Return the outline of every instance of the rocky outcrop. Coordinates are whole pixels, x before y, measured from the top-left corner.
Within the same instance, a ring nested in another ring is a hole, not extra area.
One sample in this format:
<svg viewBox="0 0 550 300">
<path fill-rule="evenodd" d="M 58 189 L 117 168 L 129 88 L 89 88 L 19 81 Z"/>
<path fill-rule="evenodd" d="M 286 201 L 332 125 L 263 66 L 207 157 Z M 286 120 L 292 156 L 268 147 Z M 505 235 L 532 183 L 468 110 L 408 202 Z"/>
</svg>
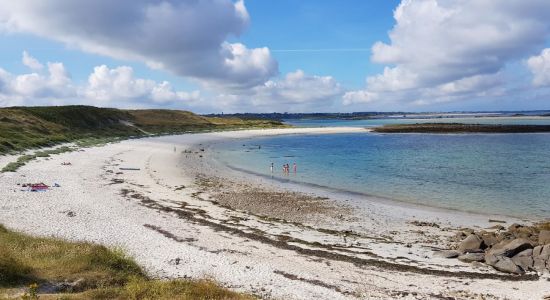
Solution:
<svg viewBox="0 0 550 300">
<path fill-rule="evenodd" d="M 550 231 L 548 230 L 541 230 L 539 234 L 539 238 L 538 243 L 542 245 L 549 244 L 550 244 Z"/>
<path fill-rule="evenodd" d="M 525 271 L 520 267 L 515 264 L 510 258 L 506 257 L 498 257 L 498 258 L 497 262 L 493 265 L 492 266 L 496 269 L 503 272 L 518 274 L 523 274 Z"/>
<path fill-rule="evenodd" d="M 475 234 L 471 234 L 465 239 L 460 243 L 457 250 L 462 253 L 475 252 L 482 249 L 483 245 L 483 240 Z"/>
<path fill-rule="evenodd" d="M 526 226 L 518 224 L 513 224 L 506 229 L 501 226 L 495 227 L 477 232 L 470 229 L 463 229 L 454 237 L 450 240 L 458 242 L 456 250 L 445 250 L 436 252 L 434 256 L 446 258 L 457 258 L 461 261 L 469 263 L 484 263 L 499 271 L 514 274 L 523 274 L 530 271 L 542 273 L 546 273 L 550 272 L 550 230 L 547 230 L 550 225 L 550 223 L 545 223 L 532 226 Z"/>
<path fill-rule="evenodd" d="M 520 239 L 515 239 L 511 241 L 503 241 L 496 244 L 487 252 L 495 256 L 499 256 L 512 257 L 521 252 L 525 250 L 533 248 L 533 243 L 529 240 L 522 238 L 518 238 Z"/>
<path fill-rule="evenodd" d="M 533 249 L 533 261 L 534 259 L 533 268 L 538 271 L 543 272 L 545 270 L 550 270 L 550 244 L 549 244 L 542 246 L 538 246 Z"/>
</svg>

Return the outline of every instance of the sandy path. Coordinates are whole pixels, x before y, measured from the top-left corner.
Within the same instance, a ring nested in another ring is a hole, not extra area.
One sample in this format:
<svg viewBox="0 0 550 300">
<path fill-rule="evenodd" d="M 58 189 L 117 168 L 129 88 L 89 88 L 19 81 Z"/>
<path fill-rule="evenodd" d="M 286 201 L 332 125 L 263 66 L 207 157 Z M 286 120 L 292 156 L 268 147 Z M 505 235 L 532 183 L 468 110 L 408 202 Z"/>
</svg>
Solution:
<svg viewBox="0 0 550 300">
<path fill-rule="evenodd" d="M 268 220 L 220 206 L 206 200 L 189 169 L 180 158 L 180 151 L 201 143 L 218 139 L 237 138 L 258 135 L 289 133 L 334 133 L 360 130 L 345 128 L 326 128 L 322 129 L 291 129 L 214 133 L 134 140 L 55 156 L 31 162 L 16 173 L 0 173 L 0 222 L 11 228 L 33 234 L 66 238 L 72 240 L 86 240 L 124 249 L 153 275 L 160 277 L 210 277 L 235 290 L 252 292 L 265 298 L 288 299 L 346 299 L 350 298 L 383 299 L 391 298 L 424 299 L 447 297 L 478 299 L 478 295 L 485 295 L 486 299 L 498 298 L 517 299 L 539 299 L 550 293 L 550 287 L 546 278 L 530 281 L 509 281 L 507 277 L 488 279 L 475 279 L 476 274 L 496 274 L 487 270 L 478 270 L 461 263 L 418 258 L 412 262 L 373 254 L 395 249 L 392 255 L 402 253 L 415 257 L 430 254 L 426 249 L 403 250 L 403 243 L 390 243 L 369 235 L 361 236 L 345 241 L 340 234 L 323 232 L 314 227 Z M 42 181 L 48 184 L 59 183 L 61 187 L 42 193 L 22 192 L 17 183 Z M 140 168 L 140 171 L 120 171 L 120 167 Z M 73 166 L 61 166 L 62 161 L 71 161 Z M 383 218 L 391 218 L 391 212 Z M 282 240 L 281 236 L 293 238 Z"/>
</svg>

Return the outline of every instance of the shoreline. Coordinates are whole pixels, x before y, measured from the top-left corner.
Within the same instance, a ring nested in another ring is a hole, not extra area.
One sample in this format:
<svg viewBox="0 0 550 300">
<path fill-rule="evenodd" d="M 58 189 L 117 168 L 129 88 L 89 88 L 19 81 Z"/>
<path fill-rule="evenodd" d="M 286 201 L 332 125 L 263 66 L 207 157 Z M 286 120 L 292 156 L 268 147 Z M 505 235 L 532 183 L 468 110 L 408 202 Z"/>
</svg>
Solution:
<svg viewBox="0 0 550 300">
<path fill-rule="evenodd" d="M 499 214 L 494 214 L 483 212 L 478 212 L 414 202 L 352 191 L 288 179 L 276 175 L 272 176 L 267 175 L 229 165 L 219 159 L 215 153 L 207 153 L 204 157 L 205 162 L 203 166 L 210 169 L 211 173 L 221 173 L 225 180 L 237 176 L 238 181 L 251 181 L 255 183 L 274 187 L 280 189 L 309 194 L 316 194 L 317 196 L 329 198 L 341 204 L 344 202 L 350 202 L 356 206 L 360 206 L 360 202 L 364 203 L 366 202 L 373 203 L 395 207 L 402 209 L 412 209 L 419 212 L 425 212 L 445 216 L 458 214 L 461 217 L 465 217 L 469 226 L 473 226 L 471 220 L 477 220 L 486 219 L 507 221 L 507 223 L 522 222 L 526 222 L 531 223 L 545 221 L 545 218 L 532 216 L 523 216 Z M 217 146 L 230 140 L 216 139 L 211 141 L 198 144 L 193 146 L 195 150 L 205 149 L 209 152 L 213 152 Z M 482 221 L 476 221 L 474 225 L 483 226 L 489 226 L 489 224 L 478 223 Z M 241 139 L 253 140 L 255 137 L 245 137 Z M 371 134 L 378 134 L 377 132 L 367 131 Z"/>
<path fill-rule="evenodd" d="M 492 298 L 540 298 L 550 293 L 546 278 L 512 276 L 457 261 L 432 257 L 434 247 L 444 247 L 454 231 L 445 225 L 435 227 L 418 223 L 411 224 L 407 216 L 396 216 L 395 207 L 382 208 L 374 206 L 365 223 L 346 230 L 348 214 L 345 221 L 328 218 L 312 224 L 266 218 L 240 209 L 225 206 L 210 197 L 216 186 L 199 186 L 195 175 L 203 170 L 188 161 L 200 162 L 209 160 L 207 152 L 191 150 L 217 139 L 229 139 L 272 134 L 334 133 L 357 129 L 340 128 L 287 129 L 227 132 L 160 137 L 126 141 L 38 159 L 24 166 L 16 173 L 0 173 L 0 193 L 8 196 L 0 200 L 0 222 L 11 228 L 36 235 L 58 237 L 70 240 L 89 241 L 124 249 L 155 278 L 176 278 L 180 277 L 211 278 L 232 289 L 254 293 L 263 298 L 288 299 L 372 299 L 405 298 L 437 299 L 442 297 L 473 298 L 483 295 Z M 242 187 L 222 180 L 221 192 L 232 196 L 251 188 L 254 196 L 268 187 L 252 182 Z M 49 184 L 57 181 L 61 186 L 42 193 L 20 192 L 17 183 L 39 181 Z M 188 160 L 182 159 L 182 150 L 190 150 Z M 317 199 L 320 206 L 330 202 L 325 199 Z M 71 161 L 73 166 L 60 166 L 63 161 Z M 121 171 L 120 167 L 140 169 Z"/>
</svg>

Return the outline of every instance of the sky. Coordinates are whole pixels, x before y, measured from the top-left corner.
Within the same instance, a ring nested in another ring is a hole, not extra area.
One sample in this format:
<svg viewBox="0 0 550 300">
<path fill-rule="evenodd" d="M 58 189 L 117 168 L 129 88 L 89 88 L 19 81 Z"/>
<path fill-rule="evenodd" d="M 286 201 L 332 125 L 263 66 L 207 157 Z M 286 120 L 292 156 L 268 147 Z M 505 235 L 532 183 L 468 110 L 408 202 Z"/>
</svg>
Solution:
<svg viewBox="0 0 550 300">
<path fill-rule="evenodd" d="M 375 1 L 353 0 L 117 0 L 52 0 L 44 1 L 22 0 L 0 0 L 0 106 L 85 104 L 103 107 L 184 109 L 202 113 L 261 112 L 442 111 L 531 110 L 550 108 L 550 0 L 383 0 Z"/>
</svg>

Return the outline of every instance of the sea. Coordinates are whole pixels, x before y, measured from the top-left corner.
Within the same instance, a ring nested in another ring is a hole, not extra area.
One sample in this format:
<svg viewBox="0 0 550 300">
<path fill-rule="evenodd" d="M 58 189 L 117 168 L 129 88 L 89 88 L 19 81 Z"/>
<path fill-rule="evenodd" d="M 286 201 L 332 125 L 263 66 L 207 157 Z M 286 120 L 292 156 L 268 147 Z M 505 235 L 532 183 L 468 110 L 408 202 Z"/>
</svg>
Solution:
<svg viewBox="0 0 550 300">
<path fill-rule="evenodd" d="M 487 214 L 496 214 L 523 218 L 550 219 L 550 133 L 494 134 L 384 134 L 368 132 L 360 133 L 272 136 L 230 141 L 216 145 L 214 149 L 217 160 L 229 167 L 274 180 L 285 181 L 339 191 L 383 199 L 442 208 Z M 287 120 L 290 124 L 300 127 L 326 127 L 339 126 L 370 127 L 391 124 L 430 122 L 448 122 L 474 124 L 537 124 L 550 125 L 550 117 L 490 117 L 484 118 L 458 117 L 450 119 L 420 119 L 394 118 L 363 120 Z M 285 163 L 291 165 L 289 174 L 284 174 L 282 167 Z M 272 162 L 275 171 L 269 170 Z M 293 170 L 294 162 L 297 170 Z"/>
</svg>

